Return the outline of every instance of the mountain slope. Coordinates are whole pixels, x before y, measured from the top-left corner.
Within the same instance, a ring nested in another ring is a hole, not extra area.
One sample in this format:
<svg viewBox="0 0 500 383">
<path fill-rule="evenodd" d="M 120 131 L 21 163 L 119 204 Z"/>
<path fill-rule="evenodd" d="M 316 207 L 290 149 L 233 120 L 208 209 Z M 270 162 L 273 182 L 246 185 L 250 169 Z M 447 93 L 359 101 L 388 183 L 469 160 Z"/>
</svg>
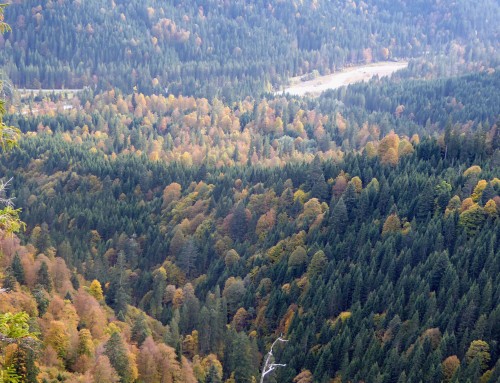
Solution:
<svg viewBox="0 0 500 383">
<path fill-rule="evenodd" d="M 6 10 L 6 20 L 12 24 L 14 30 L 0 39 L 0 62 L 15 85 L 30 88 L 74 88 L 89 86 L 101 89 L 117 87 L 129 93 L 135 85 L 144 93 L 168 89 L 171 93 L 233 99 L 237 96 L 255 95 L 285 81 L 289 77 L 317 70 L 324 74 L 354 63 L 376 61 L 400 57 L 415 57 L 442 52 L 462 52 L 468 61 L 485 61 L 497 49 L 500 38 L 498 26 L 494 21 L 500 16 L 500 6 L 493 0 L 474 2 L 470 0 L 452 3 L 430 1 L 397 1 L 371 0 L 357 3 L 349 1 L 251 2 L 241 0 L 226 2 L 215 1 L 159 3 L 154 1 L 57 1 L 44 0 L 35 6 L 31 3 L 15 2 Z"/>
</svg>

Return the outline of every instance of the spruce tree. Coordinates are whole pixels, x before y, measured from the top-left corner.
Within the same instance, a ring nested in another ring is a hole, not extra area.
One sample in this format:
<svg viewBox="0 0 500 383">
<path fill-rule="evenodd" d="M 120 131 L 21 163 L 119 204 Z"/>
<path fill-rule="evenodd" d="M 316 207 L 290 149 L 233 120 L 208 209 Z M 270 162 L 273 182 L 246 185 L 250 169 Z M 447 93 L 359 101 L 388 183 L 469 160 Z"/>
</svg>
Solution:
<svg viewBox="0 0 500 383">
<path fill-rule="evenodd" d="M 108 356 L 110 362 L 113 367 L 119 375 L 121 383 L 130 383 L 134 381 L 134 378 L 130 359 L 128 356 L 128 352 L 125 344 L 122 337 L 119 332 L 114 332 L 110 337 L 105 346 L 105 355 Z"/>
<path fill-rule="evenodd" d="M 41 264 L 39 271 L 37 273 L 37 284 L 44 288 L 46 291 L 50 293 L 52 291 L 53 285 L 52 279 L 49 273 L 48 267 L 45 261 L 44 263 L 44 260 Z"/>
<path fill-rule="evenodd" d="M 328 196 L 328 186 L 325 180 L 324 174 L 321 167 L 321 163 L 320 159 L 318 155 L 316 155 L 310 167 L 310 171 L 308 174 L 308 186 L 310 189 L 311 197 L 317 198 L 321 201 L 324 201 Z"/>
<path fill-rule="evenodd" d="M 12 267 L 7 267 L 5 271 L 5 275 L 3 280 L 3 284 L 2 288 L 8 291 L 15 289 L 16 285 L 16 279 L 13 272 Z"/>
<path fill-rule="evenodd" d="M 136 319 L 133 326 L 131 330 L 131 340 L 137 343 L 138 346 L 140 347 L 147 337 L 151 335 L 151 331 L 148 326 L 146 320 L 146 316 L 142 312 Z"/>
<path fill-rule="evenodd" d="M 247 233 L 248 227 L 248 220 L 244 205 L 240 201 L 234 210 L 230 225 L 230 231 L 231 235 L 234 240 L 242 241 Z"/>
<path fill-rule="evenodd" d="M 21 262 L 21 260 L 18 253 L 16 252 L 13 258 L 11 266 L 12 274 L 17 281 L 21 284 L 25 284 L 25 273 L 24 268 Z"/>
<path fill-rule="evenodd" d="M 194 271 L 196 268 L 196 260 L 198 257 L 198 250 L 195 243 L 193 239 L 189 238 L 185 243 L 180 254 L 177 257 L 179 265 L 189 278 L 193 276 Z"/>
<path fill-rule="evenodd" d="M 346 206 L 342 197 L 341 197 L 335 206 L 333 210 L 331 219 L 333 227 L 336 233 L 343 234 L 345 231 L 349 220 Z"/>
<path fill-rule="evenodd" d="M 211 365 L 206 378 L 205 381 L 205 383 L 222 383 L 222 381 L 219 376 L 217 371 L 214 365 Z"/>
</svg>

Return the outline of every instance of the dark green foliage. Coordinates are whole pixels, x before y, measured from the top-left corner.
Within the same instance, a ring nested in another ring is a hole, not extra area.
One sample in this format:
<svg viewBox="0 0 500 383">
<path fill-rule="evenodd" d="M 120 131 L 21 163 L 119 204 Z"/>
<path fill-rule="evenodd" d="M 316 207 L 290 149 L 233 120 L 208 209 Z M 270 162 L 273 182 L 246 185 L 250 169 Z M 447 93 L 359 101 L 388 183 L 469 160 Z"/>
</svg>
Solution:
<svg viewBox="0 0 500 383">
<path fill-rule="evenodd" d="M 500 74 L 496 73 L 491 75 L 476 73 L 459 77 L 438 79 L 433 81 L 417 80 L 410 81 L 406 86 L 402 87 L 398 84 L 384 81 L 371 85 L 364 83 L 355 84 L 347 89 L 334 91 L 325 95 L 324 104 L 331 97 L 346 102 L 349 106 L 356 107 L 349 101 L 360 95 L 365 95 L 367 99 L 366 107 L 363 112 L 385 112 L 393 114 L 399 104 L 405 106 L 401 120 L 408 124 L 418 124 L 422 133 L 430 128 L 429 123 L 438 124 L 444 129 L 448 126 L 448 133 L 445 137 L 445 142 L 448 146 L 447 151 L 447 159 L 468 150 L 477 154 L 483 153 L 485 148 L 480 146 L 477 141 L 468 140 L 466 145 L 460 145 L 460 134 L 451 132 L 452 122 L 471 120 L 476 121 L 485 121 L 498 115 L 500 106 L 498 92 L 496 92 L 500 83 Z M 463 108 L 452 107 L 455 101 L 467 106 Z"/>
<path fill-rule="evenodd" d="M 491 137 L 496 131 L 486 129 L 488 119 L 497 123 L 497 105 L 490 105 L 481 113 L 482 95 L 474 103 L 458 88 L 472 82 L 495 99 L 496 74 L 480 74 L 445 82 L 441 80 L 426 85 L 403 82 L 396 85 L 381 81 L 338 91 L 353 95 L 362 94 L 374 113 L 354 107 L 341 109 L 350 126 L 377 123 L 384 134 L 391 129 L 402 135 L 429 130 L 417 121 L 421 115 L 394 117 L 394 108 L 404 100 L 407 109 L 418 111 L 425 99 L 429 104 L 426 114 L 456 93 L 470 110 L 470 119 L 461 120 L 460 108 L 451 109 L 452 120 L 441 114 L 429 117 L 437 133 L 450 121 L 441 140 L 424 137 L 413 153 L 401 157 L 393 168 L 365 154 L 348 153 L 340 160 L 315 160 L 310 163 L 291 162 L 278 168 L 247 165 L 217 168 L 207 165 L 191 167 L 174 162 L 151 161 L 144 155 L 120 154 L 114 159 L 92 151 L 92 137 L 77 145 L 65 141 L 56 129 L 71 130 L 73 124 L 85 125 L 86 118 L 78 113 L 73 123 L 66 117 L 10 117 L 26 131 L 34 131 L 39 124 L 50 126 L 57 133 L 26 138 L 8 159 L 2 158 L 2 169 L 19 173 L 16 182 L 26 188 L 18 198 L 29 227 L 41 226 L 36 241 L 40 251 L 53 245 L 70 266 L 103 283 L 105 296 L 119 319 L 128 320 L 127 305 L 137 305 L 169 327 L 163 339 L 182 357 L 182 340 L 197 329 L 200 357 L 215 353 L 223 363 L 224 381 L 234 373 L 237 382 L 250 382 L 258 373 L 259 355 L 281 331 L 289 341 L 279 353 L 279 361 L 288 364 L 270 377 L 278 382 L 290 382 L 303 368 L 312 371 L 315 382 L 328 382 L 337 375 L 344 381 L 391 382 L 442 382 L 444 359 L 455 354 L 461 362 L 454 382 L 476 382 L 486 369 L 493 369 L 491 381 L 497 380 L 500 331 L 500 252 L 500 218 L 484 214 L 484 203 L 498 196 L 498 187 L 487 187 L 478 205 L 466 211 L 445 211 L 452 196 L 468 198 L 479 179 L 491 180 L 498 175 L 498 151 Z M 155 127 L 131 126 L 117 131 L 109 121 L 110 150 L 119 152 L 121 134 L 146 153 L 151 139 L 160 139 Z M 309 101 L 289 100 L 288 125 L 299 107 L 333 116 L 338 111 L 328 95 Z M 126 382 L 128 358 L 120 334 L 112 334 L 105 350 Z M 313 212 L 317 226 L 302 225 L 299 219 L 311 197 L 331 204 Z M 488 344 L 491 359 L 467 360 L 467 350 L 476 339 Z M 164 207 L 162 191 L 174 181 L 182 185 L 178 204 Z M 25 171 L 36 159 L 38 179 L 50 176 L 53 192 L 49 193 Z M 140 344 L 149 333 L 143 317 L 133 323 L 132 340 Z M 270 150 L 274 137 L 268 136 L 251 139 L 255 152 Z M 6 282 L 13 286 L 24 270 L 19 258 L 6 275 Z M 327 180 L 335 180 L 344 171 L 348 184 L 330 195 Z M 272 209 L 275 214 L 265 232 L 257 236 L 258 219 Z M 46 291 L 38 287 L 33 293 L 41 316 L 46 311 Z M 397 229 L 383 235 L 383 224 L 392 213 L 398 216 Z M 333 125 L 324 127 L 340 145 L 352 139 L 340 135 Z M 240 256 L 238 261 L 227 266 L 224 258 L 230 248 Z M 473 164 L 482 168 L 480 175 L 465 177 L 462 173 Z M 95 130 L 102 115 L 97 111 L 88 122 L 90 131 Z M 50 289 L 41 266 L 36 283 Z M 376 111 L 370 94 L 385 95 Z M 362 180 L 362 190 L 356 190 L 352 177 Z M 313 154 L 318 143 L 311 139 L 309 149 Z M 89 240 L 92 231 L 98 231 L 100 239 Z M 94 176 L 99 187 L 93 189 L 89 177 Z M 255 117 L 247 115 L 242 119 L 251 124 Z M 359 131 L 349 127 L 347 135 L 356 135 Z M 442 86 L 452 89 L 443 97 Z"/>
<path fill-rule="evenodd" d="M 178 261 L 179 265 L 188 277 L 192 277 L 193 273 L 196 268 L 196 261 L 198 257 L 198 251 L 196 247 L 195 243 L 192 239 L 188 239 L 184 245 L 180 254 L 178 257 Z"/>
<path fill-rule="evenodd" d="M 239 203 L 234 210 L 232 218 L 230 224 L 230 231 L 232 238 L 239 241 L 243 240 L 247 232 L 248 226 L 248 221 L 247 214 L 245 210 L 245 206 L 243 204 Z"/>
<path fill-rule="evenodd" d="M 481 205 L 483 206 L 491 199 L 497 194 L 494 189 L 490 182 L 488 183 L 481 196 Z"/>
<path fill-rule="evenodd" d="M 100 1 L 92 0 L 79 3 L 67 2 L 42 3 L 40 8 L 24 2 L 14 4 L 6 9 L 6 21 L 13 26 L 0 53 L 0 61 L 14 84 L 22 88 L 69 88 L 89 87 L 93 90 L 106 90 L 111 85 L 130 92 L 135 85 L 140 91 L 201 95 L 210 99 L 216 96 L 228 100 L 269 91 L 269 85 L 277 86 L 291 76 L 309 73 L 315 70 L 322 74 L 341 69 L 350 64 L 404 57 L 416 57 L 450 51 L 451 43 L 461 44 L 469 60 L 486 59 L 497 46 L 497 31 L 492 23 L 479 22 L 487 19 L 496 20 L 500 12 L 499 4 L 493 0 L 478 2 L 468 0 L 451 4 L 433 2 L 429 0 L 392 3 L 381 0 L 371 0 L 364 3 L 362 9 L 342 3 L 292 3 L 273 0 L 267 3 L 236 0 L 224 5 L 213 0 L 160 3 L 151 0 L 143 1 L 115 2 L 115 6 L 102 9 Z M 371 108 L 375 104 L 386 104 L 384 97 L 351 96 L 348 92 L 348 102 Z M 451 95 L 455 84 L 442 81 L 442 91 Z M 441 114 L 446 108 L 427 112 Z M 453 56 L 453 60 L 459 61 L 463 58 Z"/>
<path fill-rule="evenodd" d="M 151 331 L 148 326 L 146 322 L 146 317 L 142 312 L 135 320 L 131 330 L 131 340 L 137 344 L 140 347 L 147 337 L 151 335 Z"/>
<path fill-rule="evenodd" d="M 11 267 L 7 267 L 5 271 L 5 275 L 3 281 L 3 288 L 7 290 L 8 291 L 15 289 L 16 283 L 17 281 L 14 275 Z"/>
<path fill-rule="evenodd" d="M 238 333 L 231 329 L 226 336 L 225 355 L 223 363 L 226 373 L 226 378 L 228 378 L 231 373 L 234 373 L 234 379 L 238 382 L 252 383 L 252 376 L 257 377 L 257 371 L 256 361 L 257 363 L 255 344 L 254 345 L 242 331 Z"/>
<path fill-rule="evenodd" d="M 124 319 L 124 316 L 127 312 L 127 306 L 130 302 L 131 299 L 130 294 L 130 289 L 128 281 L 128 276 L 125 263 L 124 254 L 121 252 L 118 256 L 117 262 L 111 273 L 110 285 L 105 294 L 106 301 L 114 310 L 116 315 Z"/>
<path fill-rule="evenodd" d="M 77 275 L 76 272 L 73 272 L 70 279 L 73 287 L 76 290 L 78 290 L 80 286 L 80 283 Z"/>
<path fill-rule="evenodd" d="M 145 300 L 148 312 L 170 326 L 164 340 L 181 353 L 181 338 L 195 329 L 199 331 L 199 350 L 204 355 L 213 352 L 222 357 L 225 380 L 234 372 L 243 382 L 256 374 L 258 357 L 249 357 L 256 349 L 247 335 L 227 327 L 239 307 L 244 307 L 248 314 L 246 328 L 257 331 L 261 353 L 276 328 L 282 328 L 287 311 L 295 304 L 300 306 L 288 323 L 287 343 L 280 358 L 288 367 L 276 372 L 276 381 L 290 381 L 304 368 L 310 369 L 318 381 L 340 374 L 348 380 L 419 382 L 426 371 L 425 381 L 440 381 L 440 364 L 448 356 L 457 354 L 462 361 L 470 343 L 477 338 L 489 343 L 492 359 L 487 368 L 494 368 L 499 351 L 497 342 L 500 332 L 500 303 L 495 288 L 499 283 L 498 218 L 476 226 L 474 237 L 459 221 L 459 212 L 445 216 L 439 196 L 461 194 L 466 181 L 456 169 L 466 167 L 450 156 L 440 167 L 433 162 L 436 155 L 442 163 L 444 155 L 435 141 L 425 140 L 388 175 L 387 168 L 362 156 L 348 156 L 339 164 L 323 163 L 323 179 L 335 178 L 341 170 L 351 175 L 358 174 L 364 183 L 360 195 L 349 185 L 338 200 L 334 198 L 320 231 L 306 233 L 302 247 L 307 250 L 307 259 L 289 264 L 289 256 L 298 246 L 293 248 L 279 261 L 272 263 L 264 256 L 252 257 L 260 251 L 262 255 L 281 238 L 287 238 L 300 231 L 292 222 L 277 223 L 262 243 L 256 239 L 254 218 L 248 219 L 247 205 L 251 195 L 272 190 L 279 196 L 283 193 L 283 180 L 292 179 L 295 186 L 307 182 L 310 165 L 287 165 L 280 170 L 224 168 L 225 179 L 221 181 L 216 170 L 208 169 L 203 182 L 215 185 L 208 212 L 231 224 L 235 215 L 244 221 L 245 231 L 215 224 L 202 244 L 196 234 L 185 243 L 191 251 L 168 256 L 192 278 L 203 272 L 206 276 L 192 293 L 185 287 L 184 303 L 177 309 L 163 298 L 170 274 L 163 275 L 157 268 L 168 252 L 168 245 L 160 258 L 155 251 L 155 232 L 137 218 L 133 232 L 129 227 L 134 217 L 144 218 L 153 227 L 161 222 L 152 212 L 161 212 L 161 190 L 175 179 L 181 181 L 184 191 L 195 178 L 198 170 L 150 163 L 145 159 L 119 158 L 114 162 L 93 162 L 90 153 L 38 137 L 36 147 L 28 140 L 11 161 L 22 161 L 28 148 L 44 153 L 61 145 L 66 150 L 48 152 L 63 155 L 70 149 L 79 159 L 79 173 L 99 175 L 103 181 L 119 177 L 129 180 L 116 187 L 115 195 L 132 194 L 139 173 L 154 172 L 165 180 L 156 195 L 139 210 L 132 204 L 121 204 L 105 195 L 94 194 L 93 203 L 103 208 L 115 225 L 107 224 L 99 210 L 88 210 L 86 219 L 97 224 L 103 243 L 86 272 L 102 275 L 110 282 L 104 294 L 118 316 L 124 317 L 127 304 Z M 221 231 L 234 239 L 233 246 L 244 262 L 230 270 L 213 250 L 213 238 Z M 68 205 L 39 197 L 59 214 L 79 211 L 88 202 L 84 194 L 61 194 L 61 200 L 68 200 Z M 382 236 L 382 225 L 387 215 L 396 211 L 402 222 L 409 222 L 405 232 Z M 136 232 L 142 252 L 124 250 L 107 259 L 101 256 L 110 248 L 119 249 Z M 75 256 L 71 262 L 80 267 L 86 243 L 67 230 Z M 249 189 L 249 197 L 231 206 L 232 186 L 238 178 Z M 236 293 L 228 288 L 229 311 L 219 289 L 231 275 L 242 278 Z M 495 172 L 489 160 L 476 162 L 482 169 L 481 178 L 491 179 Z M 463 364 L 459 371 L 460 378 L 477 376 L 477 367 Z M 27 220 L 32 223 L 44 216 L 36 204 L 27 211 Z M 276 208 L 280 212 L 293 211 L 291 200 L 284 192 L 283 203 Z M 56 221 L 50 223 L 51 237 L 59 238 L 62 228 Z M 134 326 L 133 337 L 140 341 L 142 326 L 139 319 Z M 307 276 L 308 285 L 299 287 L 296 279 Z M 50 160 L 52 167 L 63 166 L 64 160 Z M 198 268 L 198 259 L 206 258 L 207 268 Z M 438 187 L 444 179 L 451 187 L 451 191 Z M 303 204 L 298 203 L 296 215 L 302 214 Z M 254 267 L 263 266 L 256 274 L 249 274 Z M 132 276 L 129 264 L 138 265 Z M 36 301 L 43 313 L 43 298 Z M 436 328 L 440 330 L 427 335 L 425 331 Z M 192 255 L 187 264 L 181 257 Z M 367 187 L 373 177 L 379 181 Z M 149 270 L 139 268 L 150 264 Z"/>
<path fill-rule="evenodd" d="M 175 308 L 174 314 L 173 312 L 172 318 L 168 327 L 168 330 L 165 335 L 165 343 L 176 349 L 176 352 L 181 347 L 179 327 L 180 315 L 179 310 Z"/>
<path fill-rule="evenodd" d="M 21 284 L 25 284 L 25 274 L 24 267 L 21 262 L 21 260 L 18 254 L 19 253 L 16 253 L 13 259 L 11 264 L 12 276 Z"/>
<path fill-rule="evenodd" d="M 105 353 L 108 357 L 111 364 L 118 374 L 122 383 L 128 383 L 133 382 L 133 376 L 131 370 L 128 353 L 126 346 L 119 332 L 114 332 L 110 337 L 108 341 L 105 345 Z"/>
<path fill-rule="evenodd" d="M 340 198 L 334 207 L 331 214 L 331 219 L 332 227 L 336 233 L 342 234 L 345 230 L 349 220 L 347 208 L 343 198 Z"/>
<path fill-rule="evenodd" d="M 32 294 L 36 301 L 39 314 L 41 318 L 45 313 L 50 303 L 49 296 L 46 291 L 42 288 L 37 287 L 35 290 L 33 290 Z"/>
<path fill-rule="evenodd" d="M 209 370 L 208 374 L 205 380 L 205 383 L 222 383 L 221 379 L 219 377 L 215 367 L 212 365 Z"/>
<path fill-rule="evenodd" d="M 429 181 L 424 187 L 417 201 L 416 211 L 415 215 L 418 220 L 423 221 L 427 219 L 432 214 L 434 205 L 434 187 Z"/>
<path fill-rule="evenodd" d="M 48 267 L 46 263 L 47 262 L 42 262 L 39 270 L 37 273 L 37 284 L 50 293 L 52 291 L 53 285 L 52 279 L 49 273 Z"/>
<path fill-rule="evenodd" d="M 182 333 L 186 334 L 190 333 L 198 327 L 200 307 L 200 303 L 198 299 L 194 294 L 194 290 L 191 285 L 187 285 L 184 289 L 184 300 L 182 308 L 180 314 L 180 319 L 179 323 Z"/>
<path fill-rule="evenodd" d="M 46 222 L 41 223 L 41 229 L 37 236 L 33 238 L 35 247 L 37 248 L 38 252 L 43 253 L 52 245 L 48 226 Z"/>
<path fill-rule="evenodd" d="M 34 350 L 27 350 L 26 355 L 26 382 L 29 383 L 38 383 L 39 381 L 37 377 L 40 371 L 36 363 L 36 360 L 37 356 Z"/>
<path fill-rule="evenodd" d="M 308 175 L 308 182 L 311 192 L 311 196 L 317 198 L 321 200 L 325 200 L 328 196 L 328 186 L 324 178 L 324 174 L 321 168 L 321 161 L 317 155 L 312 163 L 310 171 Z"/>
</svg>

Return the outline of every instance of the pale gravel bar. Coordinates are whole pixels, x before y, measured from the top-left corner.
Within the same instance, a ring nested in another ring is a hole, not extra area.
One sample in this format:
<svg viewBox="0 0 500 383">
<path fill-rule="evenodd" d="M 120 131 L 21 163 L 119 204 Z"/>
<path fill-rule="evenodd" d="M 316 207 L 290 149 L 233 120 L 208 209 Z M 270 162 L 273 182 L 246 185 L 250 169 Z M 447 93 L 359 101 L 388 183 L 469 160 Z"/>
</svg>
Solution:
<svg viewBox="0 0 500 383">
<path fill-rule="evenodd" d="M 295 77 L 290 80 L 291 85 L 283 90 L 275 93 L 277 94 L 288 93 L 292 95 L 300 96 L 309 95 L 314 97 L 318 96 L 323 92 L 330 89 L 335 89 L 352 84 L 368 80 L 375 76 L 384 77 L 392 75 L 396 71 L 406 68 L 409 62 L 380 62 L 359 66 L 351 67 L 329 75 L 321 76 L 309 81 L 301 81 L 299 77 Z"/>
</svg>

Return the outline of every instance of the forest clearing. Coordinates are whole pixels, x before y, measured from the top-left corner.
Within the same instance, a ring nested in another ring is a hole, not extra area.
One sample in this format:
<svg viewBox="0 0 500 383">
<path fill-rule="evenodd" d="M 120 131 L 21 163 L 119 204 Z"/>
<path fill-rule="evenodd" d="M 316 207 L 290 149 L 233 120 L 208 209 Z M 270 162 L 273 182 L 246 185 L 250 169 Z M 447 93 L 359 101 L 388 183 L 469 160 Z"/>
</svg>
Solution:
<svg viewBox="0 0 500 383">
<path fill-rule="evenodd" d="M 303 96 L 307 94 L 316 97 L 326 90 L 338 88 L 363 81 L 367 81 L 375 76 L 384 77 L 392 75 L 396 71 L 406 68 L 409 62 L 381 62 L 347 68 L 339 72 L 323 76 L 318 77 L 308 81 L 301 81 L 302 76 L 294 77 L 290 79 L 290 86 L 284 89 L 283 92 L 298 96 Z"/>
</svg>

